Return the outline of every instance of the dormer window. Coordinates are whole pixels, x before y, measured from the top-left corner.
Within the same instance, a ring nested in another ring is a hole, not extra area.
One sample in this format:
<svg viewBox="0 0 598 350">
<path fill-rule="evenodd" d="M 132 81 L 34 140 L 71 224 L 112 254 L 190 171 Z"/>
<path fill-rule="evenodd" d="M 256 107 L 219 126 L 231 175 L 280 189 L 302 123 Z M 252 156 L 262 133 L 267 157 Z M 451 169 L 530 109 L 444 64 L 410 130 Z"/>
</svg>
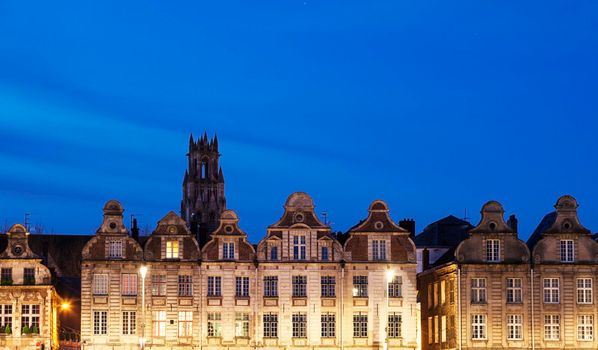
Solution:
<svg viewBox="0 0 598 350">
<path fill-rule="evenodd" d="M 179 257 L 179 241 L 177 240 L 168 240 L 166 243 L 166 258 L 169 259 L 178 259 Z"/>
<path fill-rule="evenodd" d="M 561 262 L 573 262 L 574 260 L 574 244 L 573 240 L 561 240 L 560 243 L 560 252 Z"/>
<path fill-rule="evenodd" d="M 489 262 L 499 262 L 500 260 L 500 240 L 496 239 L 490 239 L 486 240 L 486 261 Z"/>
<path fill-rule="evenodd" d="M 372 243 L 372 256 L 373 260 L 386 260 L 386 241 L 384 240 L 373 240 Z"/>
<path fill-rule="evenodd" d="M 270 260 L 278 260 L 278 247 L 276 246 L 272 246 L 270 249 Z"/>
<path fill-rule="evenodd" d="M 324 261 L 328 261 L 330 260 L 329 255 L 329 247 L 324 246 L 324 247 L 321 248 L 321 260 Z"/>
<path fill-rule="evenodd" d="M 306 241 L 305 236 L 293 236 L 293 259 L 296 260 L 306 260 Z"/>
<path fill-rule="evenodd" d="M 226 260 L 233 260 L 235 257 L 234 250 L 235 252 L 234 246 L 234 242 L 224 242 L 223 245 L 223 259 Z"/>
<path fill-rule="evenodd" d="M 114 241 L 109 241 L 108 246 L 108 258 L 111 259 L 118 259 L 123 257 L 123 242 L 120 240 L 112 240 Z"/>
</svg>

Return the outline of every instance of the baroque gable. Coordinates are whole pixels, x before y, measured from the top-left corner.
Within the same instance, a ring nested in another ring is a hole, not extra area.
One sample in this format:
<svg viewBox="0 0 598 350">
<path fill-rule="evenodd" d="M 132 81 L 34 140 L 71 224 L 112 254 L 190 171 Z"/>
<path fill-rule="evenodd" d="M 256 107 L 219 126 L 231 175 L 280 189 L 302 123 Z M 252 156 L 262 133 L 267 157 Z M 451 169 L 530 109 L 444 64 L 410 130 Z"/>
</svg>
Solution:
<svg viewBox="0 0 598 350">
<path fill-rule="evenodd" d="M 130 237 L 124 224 L 123 217 L 124 210 L 121 204 L 115 200 L 110 200 L 104 205 L 103 212 L 103 220 L 95 235 L 85 245 L 82 251 L 82 260 L 142 260 L 143 254 L 141 247 L 137 241 Z M 114 247 L 118 247 L 118 254 L 115 254 Z"/>
<path fill-rule="evenodd" d="M 466 263 L 527 263 L 530 258 L 529 250 L 526 244 L 518 238 L 515 228 L 504 220 L 504 208 L 498 201 L 490 201 L 482 206 L 481 212 L 481 219 L 477 226 L 470 231 L 469 237 L 461 242 L 457 247 L 455 251 L 455 257 L 459 262 Z"/>
<path fill-rule="evenodd" d="M 409 232 L 395 223 L 391 218 L 389 214 L 389 209 L 386 203 L 380 200 L 375 200 L 369 205 L 367 218 L 359 223 L 349 230 L 349 237 L 345 243 L 344 250 L 348 261 L 358 262 L 369 261 L 379 261 L 383 262 L 390 261 L 398 263 L 416 263 L 416 248 L 414 243 L 409 237 Z"/>
</svg>

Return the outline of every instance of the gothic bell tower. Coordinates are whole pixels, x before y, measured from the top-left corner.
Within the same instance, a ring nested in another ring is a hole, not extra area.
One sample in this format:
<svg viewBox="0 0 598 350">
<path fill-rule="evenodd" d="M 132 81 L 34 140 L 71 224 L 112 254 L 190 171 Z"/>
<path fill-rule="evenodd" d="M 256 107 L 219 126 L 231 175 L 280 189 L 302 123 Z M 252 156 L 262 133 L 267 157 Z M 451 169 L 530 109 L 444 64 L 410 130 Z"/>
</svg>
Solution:
<svg viewBox="0 0 598 350">
<path fill-rule="evenodd" d="M 188 167 L 185 173 L 183 183 L 183 198 L 181 204 L 181 215 L 188 225 L 191 231 L 196 237 L 202 247 L 209 239 L 210 234 L 218 227 L 220 215 L 226 208 L 226 201 L 224 191 L 224 179 L 222 170 L 219 164 L 218 140 L 216 136 L 210 140 L 205 132 L 204 136 L 195 141 L 191 134 L 189 142 Z"/>
</svg>

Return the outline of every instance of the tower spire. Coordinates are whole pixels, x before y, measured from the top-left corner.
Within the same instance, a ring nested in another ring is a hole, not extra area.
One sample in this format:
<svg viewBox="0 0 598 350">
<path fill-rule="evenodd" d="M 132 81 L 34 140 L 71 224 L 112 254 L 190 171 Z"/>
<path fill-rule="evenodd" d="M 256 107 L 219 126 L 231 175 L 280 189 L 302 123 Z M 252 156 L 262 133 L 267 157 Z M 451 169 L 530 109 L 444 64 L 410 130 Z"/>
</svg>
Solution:
<svg viewBox="0 0 598 350">
<path fill-rule="evenodd" d="M 185 172 L 183 183 L 183 197 L 181 203 L 181 216 L 185 219 L 191 230 L 196 236 L 200 245 L 206 244 L 211 233 L 218 227 L 220 215 L 226 208 L 226 201 L 224 191 L 224 179 L 222 169 L 219 165 L 219 157 L 217 136 L 210 140 L 205 131 L 199 140 L 194 142 L 191 135 L 189 154 L 188 168 Z"/>
</svg>

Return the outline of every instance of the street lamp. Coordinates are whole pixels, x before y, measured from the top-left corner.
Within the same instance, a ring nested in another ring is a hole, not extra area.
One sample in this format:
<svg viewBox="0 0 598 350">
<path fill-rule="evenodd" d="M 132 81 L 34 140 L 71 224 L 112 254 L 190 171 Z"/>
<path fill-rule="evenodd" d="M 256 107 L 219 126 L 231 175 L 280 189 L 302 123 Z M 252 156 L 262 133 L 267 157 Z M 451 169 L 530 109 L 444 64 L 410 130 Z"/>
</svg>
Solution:
<svg viewBox="0 0 598 350">
<path fill-rule="evenodd" d="M 140 274 L 141 274 L 142 284 L 142 322 L 141 326 L 142 334 L 140 340 L 139 338 L 140 345 L 140 349 L 145 349 L 145 324 L 146 320 L 145 309 L 145 279 L 147 274 L 148 268 L 147 266 L 143 265 L 142 265 L 139 270 Z"/>
<path fill-rule="evenodd" d="M 394 278 L 394 271 L 390 269 L 386 271 L 386 306 L 386 320 L 385 325 L 386 323 L 385 332 L 385 340 L 383 348 L 386 350 L 388 349 L 389 336 L 389 319 L 390 311 L 389 313 L 390 307 L 389 302 L 390 298 L 389 293 L 389 287 L 391 282 Z"/>
</svg>

